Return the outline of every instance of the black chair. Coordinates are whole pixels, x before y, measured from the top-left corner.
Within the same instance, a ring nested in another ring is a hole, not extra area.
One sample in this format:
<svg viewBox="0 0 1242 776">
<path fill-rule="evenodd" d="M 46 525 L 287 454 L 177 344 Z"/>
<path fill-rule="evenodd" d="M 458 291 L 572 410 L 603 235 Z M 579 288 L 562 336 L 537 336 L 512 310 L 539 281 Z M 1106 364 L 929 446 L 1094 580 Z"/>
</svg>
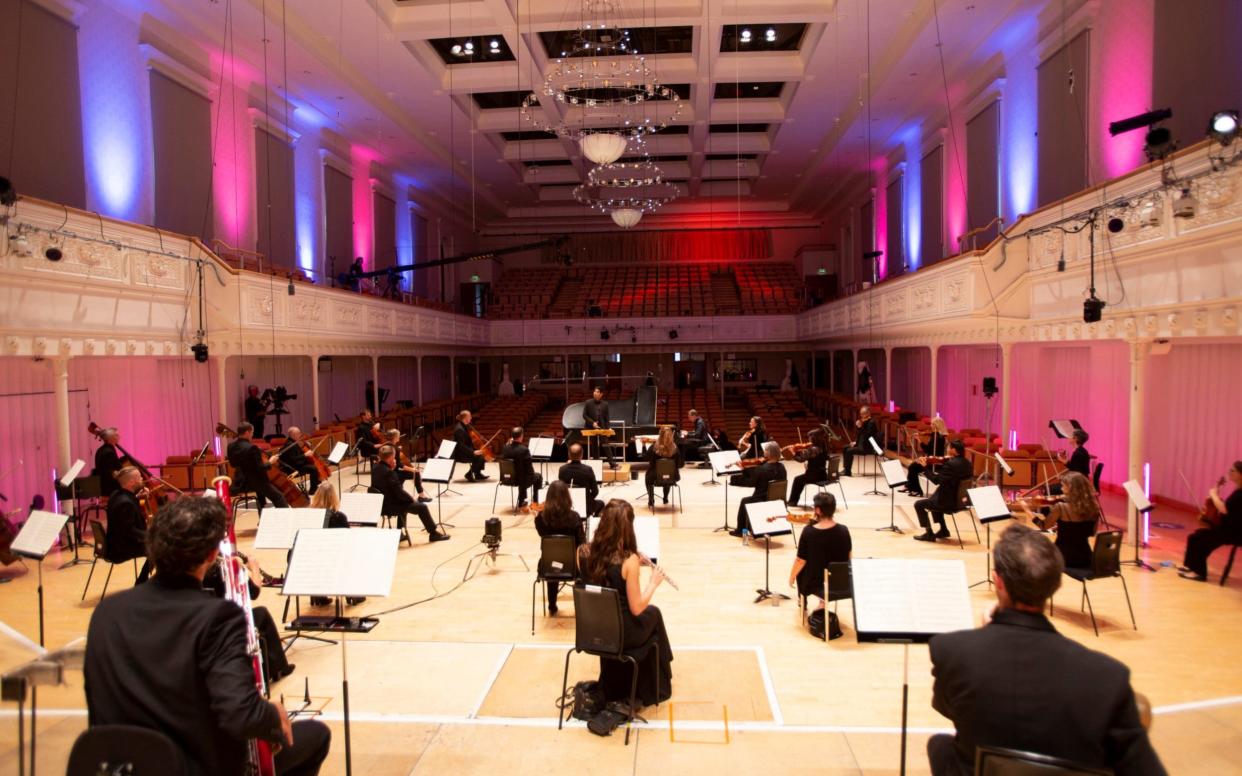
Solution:
<svg viewBox="0 0 1242 776">
<path fill-rule="evenodd" d="M 666 487 L 675 489 L 674 505 L 680 512 L 684 512 L 684 499 L 680 489 L 676 463 L 674 459 L 661 458 L 654 461 L 654 469 L 653 489 Z M 654 512 L 654 500 L 651 510 Z"/>
<path fill-rule="evenodd" d="M 495 514 L 495 507 L 498 496 L 499 487 L 510 487 L 511 510 L 515 509 L 514 492 L 520 487 L 516 481 L 516 467 L 512 460 L 500 458 L 497 461 L 499 469 L 499 478 L 494 490 L 494 495 L 492 513 Z"/>
<path fill-rule="evenodd" d="M 1235 544 L 1230 545 L 1231 548 L 1228 560 L 1220 579 L 1220 586 L 1225 586 L 1231 570 L 1238 549 L 1242 544 Z"/>
<path fill-rule="evenodd" d="M 638 660 L 644 660 L 653 648 L 656 652 L 656 671 L 660 667 L 659 644 L 654 638 L 641 646 L 627 649 L 624 645 L 624 623 L 621 600 L 617 590 L 589 585 L 576 585 L 573 590 L 576 622 L 576 644 L 566 653 L 561 698 L 566 694 L 570 656 L 578 651 L 604 659 L 630 663 L 632 675 L 625 740 L 627 746 L 634 714 L 639 666 Z M 565 710 L 561 709 L 558 720 L 558 729 L 562 729 Z M 657 672 L 656 686 L 660 686 L 660 678 Z"/>
<path fill-rule="evenodd" d="M 833 611 L 837 611 L 835 604 L 842 600 L 853 600 L 852 583 L 852 568 L 849 561 L 843 562 L 833 562 L 828 564 L 829 577 L 827 602 L 834 604 Z M 802 624 L 805 626 L 808 609 L 808 598 L 800 593 L 798 597 Z M 825 641 L 827 641 L 827 628 L 825 628 Z"/>
<path fill-rule="evenodd" d="M 841 457 L 838 455 L 831 455 L 828 460 L 827 473 L 827 478 L 821 482 L 815 483 L 820 492 L 826 491 L 830 485 L 834 484 L 838 485 L 841 495 L 841 499 L 843 508 L 848 509 L 844 488 L 840 476 Z"/>
<path fill-rule="evenodd" d="M 964 544 L 961 538 L 956 519 L 957 514 L 966 512 L 971 519 L 978 543 L 982 543 L 978 530 L 978 526 L 973 515 L 972 507 L 969 502 L 967 490 L 973 485 L 973 480 L 967 479 L 959 483 L 957 501 L 958 508 L 952 511 L 947 511 L 943 513 L 952 520 L 959 544 L 959 548 L 964 549 Z"/>
<path fill-rule="evenodd" d="M 564 535 L 548 535 L 541 538 L 541 556 L 538 562 L 536 577 L 532 587 L 531 630 L 532 636 L 535 631 L 535 603 L 536 589 L 544 582 L 558 582 L 558 587 L 573 583 L 577 578 L 577 546 L 575 537 Z M 547 601 L 545 592 L 544 601 L 544 612 L 547 613 Z"/>
<path fill-rule="evenodd" d="M 1057 757 L 999 747 L 981 745 L 976 747 L 975 776 L 1112 776 L 1113 771 L 1080 764 Z"/>
<path fill-rule="evenodd" d="M 123 773 L 132 776 L 183 776 L 187 773 L 182 754 L 170 738 L 152 729 L 128 725 L 95 725 L 80 734 L 72 746 L 65 776 L 97 776 L 101 774 Z"/>
<path fill-rule="evenodd" d="M 1094 468 L 1092 476 L 1092 482 L 1094 490 L 1098 494 L 1100 491 L 1100 485 L 1102 473 L 1104 467 L 1104 463 L 1097 463 Z"/>
<path fill-rule="evenodd" d="M 94 551 L 94 556 L 80 600 L 84 600 L 97 562 L 102 560 L 109 564 L 108 571 L 101 597 L 101 601 L 105 595 L 110 579 L 111 574 L 115 566 L 125 561 L 116 561 L 111 559 L 107 542 L 106 531 L 102 522 L 95 520 L 90 521 Z M 135 583 L 137 582 L 138 572 L 136 557 L 133 561 L 135 576 Z"/>
<path fill-rule="evenodd" d="M 766 499 L 770 501 L 777 500 L 785 502 L 788 490 L 788 484 L 786 480 L 772 481 L 767 487 Z"/>
<path fill-rule="evenodd" d="M 406 521 L 407 525 L 401 526 L 400 515 L 391 515 L 381 514 L 381 525 L 385 528 L 396 526 L 400 527 L 401 533 L 401 540 L 405 541 L 407 545 L 412 547 L 412 541 L 408 531 L 408 515 Z M 382 492 L 373 487 L 368 487 L 366 492 L 374 494 L 378 494 Z"/>
<path fill-rule="evenodd" d="M 1089 596 L 1087 582 L 1098 579 L 1115 577 L 1121 580 L 1134 630 L 1138 630 L 1124 577 L 1121 573 L 1120 558 L 1122 539 L 1122 531 L 1106 531 L 1096 535 L 1091 569 L 1066 568 L 1064 574 L 1081 582 L 1083 593 L 1082 600 L 1090 614 L 1095 633 L 1098 637 L 1098 628 Z"/>
</svg>

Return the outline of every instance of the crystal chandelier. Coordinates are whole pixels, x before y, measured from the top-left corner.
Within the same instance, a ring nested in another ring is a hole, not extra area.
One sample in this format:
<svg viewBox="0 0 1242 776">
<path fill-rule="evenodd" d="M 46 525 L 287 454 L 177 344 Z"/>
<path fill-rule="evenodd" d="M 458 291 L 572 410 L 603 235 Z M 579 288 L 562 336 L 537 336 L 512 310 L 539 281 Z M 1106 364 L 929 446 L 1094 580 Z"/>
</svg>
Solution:
<svg viewBox="0 0 1242 776">
<path fill-rule="evenodd" d="M 573 191 L 573 196 L 580 204 L 611 215 L 615 210 L 630 209 L 645 213 L 653 212 L 677 197 L 679 193 L 674 185 L 661 180 L 649 183 L 632 182 L 624 186 L 596 185 L 589 182 L 578 186 Z"/>
<path fill-rule="evenodd" d="M 649 161 L 640 162 L 619 162 L 601 165 L 589 170 L 586 183 L 590 186 L 608 188 L 628 188 L 658 184 L 663 182 L 663 172 L 659 167 Z"/>
</svg>

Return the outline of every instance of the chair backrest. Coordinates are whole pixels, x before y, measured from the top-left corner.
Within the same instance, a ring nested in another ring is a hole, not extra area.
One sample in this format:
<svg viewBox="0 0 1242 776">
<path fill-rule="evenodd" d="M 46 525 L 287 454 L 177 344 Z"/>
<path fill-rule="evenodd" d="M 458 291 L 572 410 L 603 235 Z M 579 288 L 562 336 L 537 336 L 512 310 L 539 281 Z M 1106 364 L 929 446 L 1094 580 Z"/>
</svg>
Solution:
<svg viewBox="0 0 1242 776">
<path fill-rule="evenodd" d="M 573 591 L 576 628 L 576 649 L 595 654 L 618 656 L 624 651 L 624 627 L 619 594 L 615 589 L 589 585 L 576 585 Z"/>
<path fill-rule="evenodd" d="M 656 458 L 656 484 L 666 483 L 673 483 L 673 477 L 677 477 L 677 462 L 670 458 Z"/>
<path fill-rule="evenodd" d="M 159 732 L 148 728 L 126 725 L 97 725 L 89 728 L 79 735 L 72 747 L 66 771 L 66 776 L 96 776 L 101 773 L 126 773 L 135 776 L 183 776 L 186 772 L 183 755 L 170 738 Z"/>
<path fill-rule="evenodd" d="M 516 469 L 514 461 L 502 458 L 497 461 L 499 468 L 499 480 L 500 484 L 508 486 L 516 486 Z"/>
<path fill-rule="evenodd" d="M 1093 470 L 1092 479 L 1093 487 L 1098 494 L 1100 490 L 1100 484 L 1102 472 L 1104 465 L 1103 463 L 1097 463 Z"/>
<path fill-rule="evenodd" d="M 108 553 L 108 548 L 105 528 L 101 521 L 92 519 L 90 522 L 95 556 L 101 559 L 109 560 Z"/>
<path fill-rule="evenodd" d="M 1099 577 L 1115 576 L 1120 574 L 1120 559 L 1122 540 L 1122 531 L 1106 531 L 1096 535 L 1092 561 L 1092 576 Z"/>
<path fill-rule="evenodd" d="M 849 561 L 844 562 L 833 562 L 828 564 L 829 580 L 829 600 L 852 599 L 852 567 Z"/>
<path fill-rule="evenodd" d="M 551 577 L 574 578 L 577 574 L 577 549 L 575 537 L 566 535 L 548 535 L 541 538 L 541 556 L 538 563 L 538 572 L 541 577 Z"/>
<path fill-rule="evenodd" d="M 778 500 L 785 501 L 787 490 L 787 481 L 783 480 L 775 481 L 768 483 L 766 497 L 768 501 Z"/>
<path fill-rule="evenodd" d="M 834 481 L 839 478 L 841 462 L 841 456 L 837 455 L 831 455 L 828 460 L 827 471 L 829 481 Z"/>
<path fill-rule="evenodd" d="M 1087 766 L 1051 756 L 999 747 L 981 746 L 976 748 L 975 776 L 1110 776 L 1114 771 Z"/>
<path fill-rule="evenodd" d="M 968 491 L 974 484 L 973 478 L 967 478 L 962 480 L 958 484 L 958 491 L 955 512 L 968 508 Z"/>
</svg>

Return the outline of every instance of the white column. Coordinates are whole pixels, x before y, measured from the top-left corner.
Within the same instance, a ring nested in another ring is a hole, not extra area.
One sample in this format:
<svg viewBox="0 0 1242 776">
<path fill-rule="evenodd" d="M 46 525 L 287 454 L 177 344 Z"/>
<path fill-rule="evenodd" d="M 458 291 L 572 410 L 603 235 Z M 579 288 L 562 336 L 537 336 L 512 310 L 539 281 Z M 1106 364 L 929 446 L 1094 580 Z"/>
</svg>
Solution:
<svg viewBox="0 0 1242 776">
<path fill-rule="evenodd" d="M 1140 340 L 1134 340 L 1130 343 L 1129 437 L 1128 468 L 1128 478 L 1142 482 L 1144 457 L 1143 413 L 1145 373 L 1150 344 Z M 1138 530 L 1137 513 L 1131 504 L 1127 521 L 1129 530 Z M 1144 542 L 1147 537 L 1140 537 Z"/>
<path fill-rule="evenodd" d="M 884 402 L 886 405 L 893 400 L 891 388 L 892 382 L 892 356 L 893 348 L 889 346 L 884 347 L 885 359 L 885 385 Z"/>
<path fill-rule="evenodd" d="M 421 406 L 423 403 L 423 397 L 422 356 L 415 356 L 416 364 L 417 403 Z"/>
<path fill-rule="evenodd" d="M 379 356 L 371 355 L 372 367 L 372 400 L 376 416 L 380 414 L 379 393 L 379 385 L 378 364 Z"/>
<path fill-rule="evenodd" d="M 227 376 L 227 356 L 220 355 L 214 358 L 218 383 L 217 388 L 218 407 L 217 405 L 218 422 L 231 426 L 228 411 L 228 397 L 231 388 Z"/>
<path fill-rule="evenodd" d="M 72 462 L 70 446 L 70 435 L 68 357 L 58 356 L 52 359 L 53 387 L 55 409 L 54 413 L 57 448 L 56 452 L 57 476 L 63 475 L 70 467 Z"/>
<path fill-rule="evenodd" d="M 1002 352 L 1001 397 L 1001 441 L 1000 448 L 1005 450 L 1009 441 L 1012 422 L 1010 415 L 1011 411 L 1011 402 L 1013 389 L 1012 374 L 1012 363 L 1013 343 L 1006 342 L 1001 345 Z"/>
<path fill-rule="evenodd" d="M 312 423 L 315 428 L 319 428 L 320 406 L 320 390 L 318 374 L 318 362 L 320 358 L 319 354 L 315 353 L 310 355 L 311 363 L 312 410 Z"/>
<path fill-rule="evenodd" d="M 930 408 L 929 413 L 931 417 L 935 417 L 938 411 L 938 407 L 937 403 L 938 397 L 938 353 L 940 349 L 940 345 L 933 345 L 929 347 L 930 351 Z"/>
</svg>

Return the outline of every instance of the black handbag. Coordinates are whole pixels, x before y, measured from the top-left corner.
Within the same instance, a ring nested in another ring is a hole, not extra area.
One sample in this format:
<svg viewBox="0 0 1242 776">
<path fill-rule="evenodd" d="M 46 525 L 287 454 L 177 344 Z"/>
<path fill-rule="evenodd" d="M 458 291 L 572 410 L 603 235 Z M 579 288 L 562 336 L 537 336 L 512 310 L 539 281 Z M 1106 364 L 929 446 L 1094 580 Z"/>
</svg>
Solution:
<svg viewBox="0 0 1242 776">
<path fill-rule="evenodd" d="M 825 609 L 819 609 L 812 612 L 808 618 L 808 626 L 811 634 L 821 640 L 825 638 Z M 843 631 L 840 625 L 839 620 L 835 612 L 827 612 L 827 640 L 832 640 L 843 636 Z"/>
</svg>

